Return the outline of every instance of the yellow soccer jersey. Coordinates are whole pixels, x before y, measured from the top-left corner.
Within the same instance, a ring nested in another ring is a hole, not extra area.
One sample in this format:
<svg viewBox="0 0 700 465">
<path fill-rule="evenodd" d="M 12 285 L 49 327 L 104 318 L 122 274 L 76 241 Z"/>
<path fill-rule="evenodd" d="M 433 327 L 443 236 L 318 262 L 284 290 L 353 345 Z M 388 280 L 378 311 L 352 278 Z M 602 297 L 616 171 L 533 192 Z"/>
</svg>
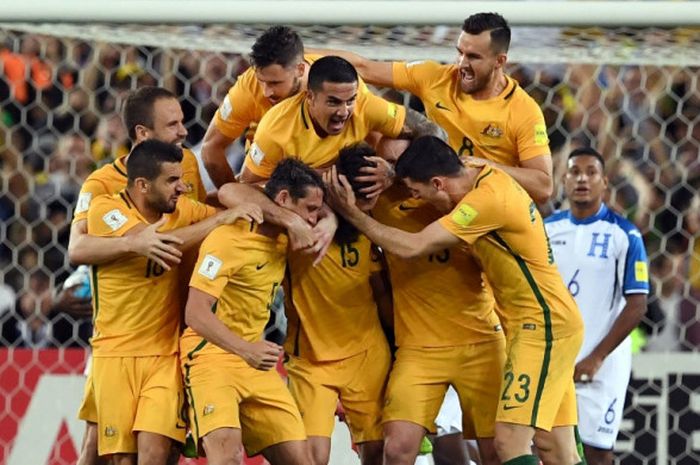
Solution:
<svg viewBox="0 0 700 465">
<path fill-rule="evenodd" d="M 495 296 L 499 313 L 507 335 L 517 329 L 542 332 L 547 340 L 572 335 L 581 330 L 582 322 L 579 312 L 556 267 L 541 216 L 531 198 L 513 179 L 500 169 L 487 166 L 483 168 L 476 181 L 474 187 L 450 213 L 439 220 L 440 224 L 450 232 L 469 244 L 482 265 Z"/>
<path fill-rule="evenodd" d="M 476 100 L 460 89 L 458 66 L 454 65 L 444 65 L 430 61 L 417 62 L 394 62 L 393 67 L 393 86 L 410 92 L 422 99 L 427 116 L 447 131 L 449 144 L 459 154 L 485 158 L 507 166 L 517 166 L 523 161 L 542 155 L 550 155 L 548 136 L 543 114 L 536 102 L 511 78 L 507 77 L 507 85 L 498 97 L 486 100 Z"/>
<path fill-rule="evenodd" d="M 495 313 L 493 296 L 484 286 L 481 276 L 481 270 L 471 254 L 462 247 L 453 247 L 431 255 L 407 260 L 385 253 L 390 273 L 393 295 L 395 335 L 398 347 L 441 347 L 477 343 L 501 337 L 499 321 Z M 374 217 L 381 223 L 416 233 L 440 217 L 439 213 L 425 202 L 411 198 L 402 186 L 395 186 L 383 193 L 372 212 Z"/>
<path fill-rule="evenodd" d="M 286 262 L 287 236 L 282 234 L 274 238 L 257 233 L 257 227 L 239 219 L 235 224 L 220 226 L 210 233 L 201 245 L 199 257 L 191 278 L 190 286 L 217 298 L 217 302 L 212 310 L 221 321 L 233 332 L 247 341 L 252 342 L 261 340 L 270 315 L 270 308 L 277 290 L 282 283 Z M 181 340 L 181 352 L 183 356 L 189 354 L 223 354 L 228 353 L 217 346 L 210 344 L 190 328 L 186 328 Z"/>
<path fill-rule="evenodd" d="M 87 219 L 88 209 L 93 198 L 103 195 L 113 195 L 126 187 L 127 181 L 126 157 L 121 157 L 91 173 L 82 185 L 75 211 L 73 221 L 75 222 Z M 195 200 L 202 202 L 206 200 L 206 191 L 202 183 L 196 158 L 191 150 L 184 148 L 182 166 L 183 171 L 182 180 L 187 185 L 189 190 L 185 195 Z"/>
<path fill-rule="evenodd" d="M 180 326 L 180 303 L 177 290 L 178 276 L 177 267 L 167 271 L 144 256 L 131 256 L 92 267 L 94 335 L 91 341 L 94 356 L 143 356 L 170 355 L 176 353 Z M 88 233 L 95 236 L 110 237 L 123 236 L 136 225 L 147 222 L 133 204 L 126 191 L 110 196 L 100 196 L 93 201 L 88 214 Z M 165 215 L 167 220 L 160 232 L 169 231 L 190 225 L 216 213 L 214 208 L 185 197 L 180 197 L 175 212 Z"/>
<path fill-rule="evenodd" d="M 341 245 L 333 242 L 324 258 L 317 266 L 313 266 L 314 256 L 300 252 L 291 252 L 288 261 L 289 270 L 285 290 L 288 325 L 285 349 L 287 353 L 314 361 L 341 360 L 366 350 L 368 342 L 384 338 L 369 280 L 372 269 L 371 244 L 365 235 L 360 235 L 356 242 Z"/>
<path fill-rule="evenodd" d="M 264 95 L 263 90 L 256 77 L 254 68 L 250 67 L 238 77 L 235 83 L 229 90 L 226 96 L 216 112 L 214 118 L 214 123 L 217 129 L 228 138 L 235 139 L 245 133 L 246 138 L 251 141 L 257 125 L 265 113 L 273 106 Z M 304 55 L 305 62 L 311 64 L 318 59 L 321 55 Z"/>
<path fill-rule="evenodd" d="M 360 86 L 353 113 L 340 134 L 327 136 L 322 138 L 317 135 L 308 111 L 308 105 L 305 92 L 281 102 L 268 112 L 258 126 L 253 144 L 245 159 L 245 167 L 256 175 L 268 179 L 277 165 L 284 157 L 295 157 L 313 168 L 325 168 L 337 160 L 338 153 L 343 147 L 364 140 L 370 132 L 377 131 L 393 139 L 399 135 L 404 124 L 406 111 L 404 107 L 387 101 L 370 93 L 369 90 Z"/>
</svg>

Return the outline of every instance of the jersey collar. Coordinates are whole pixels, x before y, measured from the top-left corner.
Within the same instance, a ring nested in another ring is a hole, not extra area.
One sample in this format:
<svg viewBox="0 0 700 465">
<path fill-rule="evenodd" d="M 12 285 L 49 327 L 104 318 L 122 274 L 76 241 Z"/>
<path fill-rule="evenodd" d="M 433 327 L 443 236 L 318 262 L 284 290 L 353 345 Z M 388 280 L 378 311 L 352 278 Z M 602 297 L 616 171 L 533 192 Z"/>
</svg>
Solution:
<svg viewBox="0 0 700 465">
<path fill-rule="evenodd" d="M 570 209 L 568 212 L 568 216 L 571 222 L 576 225 L 583 225 L 592 223 L 600 220 L 606 216 L 608 212 L 608 208 L 605 203 L 602 203 L 600 208 L 597 213 L 586 218 L 580 219 L 575 218 L 572 214 Z"/>
</svg>

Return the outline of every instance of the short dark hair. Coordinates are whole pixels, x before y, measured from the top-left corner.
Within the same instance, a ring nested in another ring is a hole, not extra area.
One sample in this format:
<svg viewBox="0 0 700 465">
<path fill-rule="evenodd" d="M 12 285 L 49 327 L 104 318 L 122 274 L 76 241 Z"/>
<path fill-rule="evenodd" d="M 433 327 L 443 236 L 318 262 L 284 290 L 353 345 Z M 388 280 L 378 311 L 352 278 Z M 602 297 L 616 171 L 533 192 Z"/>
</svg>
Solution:
<svg viewBox="0 0 700 465">
<path fill-rule="evenodd" d="M 265 31 L 262 35 L 258 37 L 252 47 L 250 55 L 251 64 L 257 68 L 263 68 L 275 64 L 285 67 L 299 63 L 303 59 L 304 49 L 302 40 L 298 33 L 292 29 L 286 26 L 273 26 Z"/>
<path fill-rule="evenodd" d="M 427 182 L 434 176 L 457 176 L 463 167 L 462 163 L 455 151 L 445 142 L 434 136 L 421 136 L 412 141 L 408 147 L 399 158 L 396 165 L 397 177 L 410 179 L 419 182 Z"/>
<path fill-rule="evenodd" d="M 591 147 L 582 147 L 574 150 L 569 154 L 568 159 L 569 160 L 576 157 L 583 156 L 592 156 L 596 158 L 600 163 L 604 172 L 605 168 L 605 161 L 602 155 L 597 151 Z"/>
<path fill-rule="evenodd" d="M 359 142 L 345 147 L 340 150 L 338 159 L 336 163 L 337 172 L 346 176 L 357 198 L 364 200 L 368 199 L 367 194 L 360 192 L 360 189 L 371 186 L 373 184 L 366 181 L 358 182 L 357 177 L 367 175 L 360 170 L 365 167 L 375 167 L 376 163 L 366 159 L 366 157 L 376 156 L 375 150 L 365 142 Z"/>
<path fill-rule="evenodd" d="M 511 30 L 507 21 L 499 13 L 477 13 L 466 18 L 461 29 L 466 33 L 473 35 L 478 35 L 485 31 L 490 31 L 491 43 L 492 50 L 496 53 L 506 53 L 509 48 L 511 37 Z"/>
<path fill-rule="evenodd" d="M 123 122 L 128 131 L 129 138 L 134 142 L 136 139 L 136 125 L 142 125 L 152 129 L 154 125 L 154 106 L 155 102 L 161 99 L 177 99 L 176 95 L 164 88 L 152 86 L 144 86 L 132 92 L 127 97 L 123 109 Z"/>
<path fill-rule="evenodd" d="M 358 81 L 358 75 L 356 70 L 352 64 L 343 58 L 336 56 L 325 56 L 315 61 L 311 66 L 308 75 L 308 88 L 314 92 L 322 90 L 323 83 L 327 82 L 336 83 L 353 83 Z"/>
<path fill-rule="evenodd" d="M 286 158 L 277 165 L 268 181 L 266 182 L 264 190 L 268 197 L 272 199 L 283 189 L 287 190 L 294 201 L 303 198 L 307 195 L 307 189 L 317 187 L 325 192 L 325 186 L 321 177 L 317 172 L 297 159 L 293 158 Z"/>
<path fill-rule="evenodd" d="M 155 179 L 161 174 L 161 165 L 164 163 L 180 163 L 183 158 L 183 153 L 181 148 L 175 145 L 164 142 L 154 139 L 149 139 L 138 144 L 133 148 L 128 157 L 127 164 L 127 185 L 131 187 L 137 178 L 145 178 L 150 181 Z"/>
</svg>

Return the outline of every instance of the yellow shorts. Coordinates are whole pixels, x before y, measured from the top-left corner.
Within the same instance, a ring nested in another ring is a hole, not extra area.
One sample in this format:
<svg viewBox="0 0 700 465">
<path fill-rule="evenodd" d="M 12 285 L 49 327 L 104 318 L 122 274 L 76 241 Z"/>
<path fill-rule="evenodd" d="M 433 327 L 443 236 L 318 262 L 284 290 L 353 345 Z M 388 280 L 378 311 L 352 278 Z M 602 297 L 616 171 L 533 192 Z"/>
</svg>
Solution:
<svg viewBox="0 0 700 465">
<path fill-rule="evenodd" d="M 91 368 L 86 378 L 85 383 L 83 399 L 78 414 L 78 419 L 93 423 L 97 423 L 97 412 L 92 372 L 94 371 Z"/>
<path fill-rule="evenodd" d="M 305 440 L 306 436 L 302 419 L 294 400 L 276 370 L 262 371 L 252 368 L 237 356 L 225 354 L 203 354 L 190 359 L 186 357 L 182 358 L 185 387 L 189 402 L 190 427 L 197 442 L 209 433 L 217 429 L 226 427 L 241 429 L 243 444 L 248 456 L 252 456 L 275 444 L 295 440 Z"/>
<path fill-rule="evenodd" d="M 499 393 L 497 389 L 502 378 L 500 368 L 505 362 L 505 341 L 502 337 L 491 341 L 460 346 L 429 348 L 400 347 L 396 354 L 396 359 L 391 370 L 384 411 L 383 422 L 396 421 L 408 421 L 422 426 L 430 432 L 436 432 L 435 422 L 449 384 L 453 385 L 459 396 L 463 415 L 463 434 L 466 439 L 493 437 L 495 419 Z"/>
<path fill-rule="evenodd" d="M 548 344 L 544 339 L 533 337 L 523 330 L 519 330 L 508 341 L 508 356 L 503 373 L 498 411 L 496 421 L 531 426 L 549 431 L 554 426 L 576 425 L 577 421 L 576 401 L 573 378 L 576 357 L 582 342 L 583 331 L 573 335 L 553 340 Z"/>
<path fill-rule="evenodd" d="M 334 418 L 338 400 L 342 403 L 346 415 L 346 419 L 354 444 L 383 439 L 381 417 L 387 378 L 391 363 L 391 357 L 386 340 L 382 339 L 358 354 L 342 360 L 323 362 L 313 362 L 297 357 L 291 356 L 285 365 L 288 373 L 288 386 L 299 407 L 308 436 L 316 436 L 331 437 L 335 423 Z"/>
<path fill-rule="evenodd" d="M 186 426 L 180 419 L 180 413 L 184 399 L 177 355 L 166 356 L 124 357 L 94 357 L 92 370 L 97 408 L 98 438 L 98 454 L 103 455 L 119 453 L 137 453 L 137 448 L 135 432 L 143 431 L 162 435 L 184 443 Z"/>
</svg>

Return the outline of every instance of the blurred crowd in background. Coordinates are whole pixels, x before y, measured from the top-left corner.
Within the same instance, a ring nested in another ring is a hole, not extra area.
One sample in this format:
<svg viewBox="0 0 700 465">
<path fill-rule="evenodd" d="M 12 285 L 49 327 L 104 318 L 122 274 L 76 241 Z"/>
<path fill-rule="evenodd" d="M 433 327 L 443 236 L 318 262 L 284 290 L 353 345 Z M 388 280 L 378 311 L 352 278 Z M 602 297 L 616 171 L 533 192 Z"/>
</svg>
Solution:
<svg viewBox="0 0 700 465">
<path fill-rule="evenodd" d="M 66 253 L 73 208 L 82 183 L 95 168 L 129 152 L 130 144 L 119 114 L 125 93 L 142 85 L 163 85 L 180 97 L 188 130 L 187 146 L 197 148 L 218 106 L 237 76 L 249 66 L 242 55 L 105 44 L 29 34 L 0 31 L 0 286 L 0 346 L 31 347 L 86 346 L 91 330 L 89 310 L 66 309 L 56 295 L 63 281 L 73 270 Z M 649 339 L 645 350 L 698 350 L 700 346 L 700 239 L 700 199 L 697 193 L 700 183 L 700 82 L 695 68 L 644 66 L 510 64 L 509 72 L 541 104 L 548 125 L 557 181 L 561 180 L 569 150 L 590 143 L 606 156 L 611 188 L 610 204 L 636 224 L 643 233 L 649 255 L 653 293 L 643 327 Z M 394 91 L 378 90 L 383 96 L 420 108 L 420 101 Z M 545 210 L 551 211 L 562 206 L 561 189 L 555 189 L 555 196 Z"/>
</svg>

